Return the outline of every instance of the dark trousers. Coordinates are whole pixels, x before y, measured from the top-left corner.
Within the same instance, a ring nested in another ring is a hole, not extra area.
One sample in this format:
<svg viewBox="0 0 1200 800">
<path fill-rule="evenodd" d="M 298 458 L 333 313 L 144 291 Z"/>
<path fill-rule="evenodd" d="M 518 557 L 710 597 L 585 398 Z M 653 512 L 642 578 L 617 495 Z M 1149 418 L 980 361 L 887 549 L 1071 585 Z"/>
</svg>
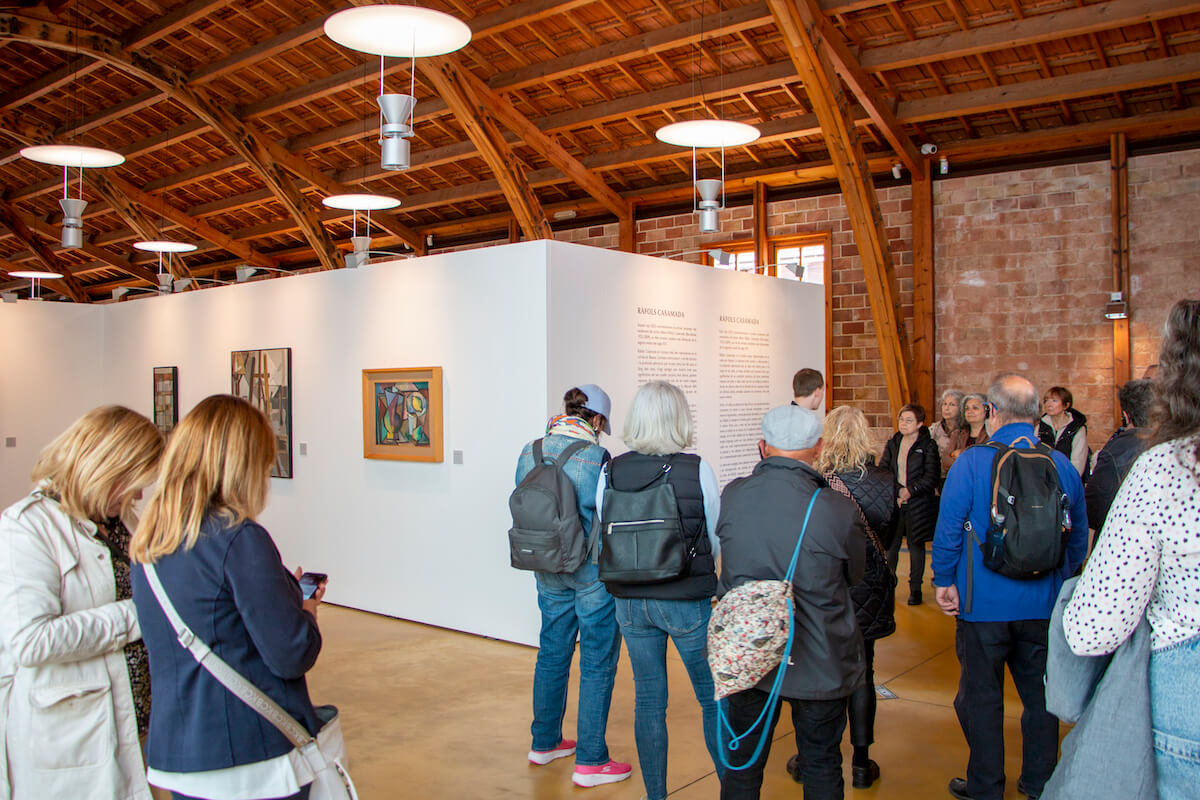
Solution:
<svg viewBox="0 0 1200 800">
<path fill-rule="evenodd" d="M 873 731 L 876 712 L 877 701 L 874 683 L 873 663 L 875 639 L 864 639 L 865 665 L 866 669 L 864 683 L 855 690 L 848 699 L 848 714 L 850 734 L 850 743 L 854 746 L 870 746 L 873 742 Z"/>
<path fill-rule="evenodd" d="M 909 538 L 910 532 L 908 506 L 904 505 L 899 507 L 897 515 L 897 525 L 893 540 L 887 551 L 888 562 L 894 574 L 897 569 L 902 541 Z M 910 590 L 921 590 L 926 560 L 926 546 L 924 542 L 914 544 L 910 539 L 908 546 L 910 561 L 910 571 L 909 580 Z"/>
<path fill-rule="evenodd" d="M 1004 670 L 1007 666 L 1024 707 L 1021 719 L 1022 743 L 1021 785 L 1033 794 L 1038 795 L 1056 766 L 1058 753 L 1058 719 L 1046 711 L 1044 681 L 1047 657 L 1048 620 L 1030 620 L 1007 622 L 969 622 L 959 619 L 956 625 L 956 651 L 961 667 L 960 683 L 954 705 L 970 751 L 967 769 L 967 792 L 976 800 L 1001 800 L 1005 789 L 1004 754 L 1004 715 L 1003 700 Z"/>
<path fill-rule="evenodd" d="M 840 744 L 846 725 L 846 697 L 833 700 L 807 700 L 789 699 L 799 754 L 803 763 L 804 800 L 842 800 L 844 793 Z M 728 769 L 722 780 L 720 800 L 752 800 L 759 797 L 774 730 L 782 709 L 782 701 L 779 701 L 768 729 L 761 734 L 767 738 L 759 758 L 745 770 Z M 736 734 L 745 731 L 753 724 L 766 705 L 768 693 L 752 688 L 730 696 L 725 702 L 728 719 Z M 721 741 L 732 766 L 741 766 L 754 751 L 759 735 L 757 731 L 746 738 L 736 751 L 728 751 L 728 737 L 723 736 Z"/>
</svg>

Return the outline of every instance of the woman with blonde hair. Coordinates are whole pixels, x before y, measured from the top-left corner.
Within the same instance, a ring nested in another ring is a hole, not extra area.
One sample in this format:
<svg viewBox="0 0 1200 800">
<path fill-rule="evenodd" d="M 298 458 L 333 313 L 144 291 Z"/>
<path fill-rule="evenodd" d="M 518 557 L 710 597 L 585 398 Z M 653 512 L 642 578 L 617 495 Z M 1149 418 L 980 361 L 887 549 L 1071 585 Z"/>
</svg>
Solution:
<svg viewBox="0 0 1200 800">
<path fill-rule="evenodd" d="M 822 437 L 823 447 L 815 466 L 833 489 L 850 498 L 858 508 L 866 527 L 866 568 L 863 580 L 850 589 L 858 624 L 863 635 L 866 672 L 865 682 L 851 694 L 847 707 L 852 748 L 852 785 L 856 788 L 868 788 L 880 777 L 880 767 L 868 754 L 872 743 L 876 705 L 873 675 L 874 643 L 895 631 L 894 606 L 895 576 L 888 564 L 886 549 L 895 510 L 892 495 L 893 483 L 890 471 L 875 466 L 868 423 L 862 410 L 848 406 L 834 408 L 825 418 Z M 789 760 L 789 772 L 798 780 L 803 771 Z"/>
<path fill-rule="evenodd" d="M 719 489 L 713 469 L 697 455 L 682 452 L 693 443 L 692 417 L 684 392 L 666 381 L 652 381 L 642 386 L 636 394 L 625 422 L 623 440 L 632 450 L 615 458 L 601 474 L 597 506 L 603 509 L 603 491 L 609 484 L 616 491 L 635 491 L 663 479 L 673 489 L 687 555 L 685 568 L 677 578 L 657 583 L 627 583 L 604 581 L 609 593 L 615 598 L 616 615 L 632 666 L 635 686 L 635 738 L 647 800 L 666 799 L 668 736 L 666 714 L 668 701 L 667 642 L 672 640 L 686 670 L 701 710 L 705 742 L 719 778 L 724 774 L 717 743 L 717 711 L 713 678 L 706 659 L 707 631 L 717 584 L 715 561 L 719 548 L 716 531 L 719 514 Z"/>
<path fill-rule="evenodd" d="M 147 728 L 150 705 L 149 668 L 131 595 L 129 545 L 132 506 L 153 478 L 163 449 L 162 435 L 148 419 L 127 408 L 107 405 L 84 414 L 43 450 L 32 471 L 33 492 L 4 511 L 0 523 L 0 633 L 5 657 L 12 665 L 11 683 L 0 681 L 1 730 L 7 754 L 6 798 L 88 797 L 146 800 L 150 797 L 139 740 Z"/>
<path fill-rule="evenodd" d="M 324 587 L 305 600 L 296 577 L 285 568 L 270 534 L 255 521 L 266 503 L 277 442 L 266 416 L 245 401 L 225 394 L 205 398 L 174 430 L 164 456 L 161 477 L 132 540 L 134 598 L 150 655 L 156 700 L 151 712 L 147 757 L 150 781 L 184 799 L 307 798 L 310 786 L 302 786 L 289 756 L 294 745 L 256 711 L 229 692 L 181 645 L 149 585 L 143 564 L 153 564 L 166 594 L 184 622 L 212 651 L 315 735 L 323 721 L 310 701 L 304 675 L 314 664 L 322 646 L 316 616 Z"/>
</svg>

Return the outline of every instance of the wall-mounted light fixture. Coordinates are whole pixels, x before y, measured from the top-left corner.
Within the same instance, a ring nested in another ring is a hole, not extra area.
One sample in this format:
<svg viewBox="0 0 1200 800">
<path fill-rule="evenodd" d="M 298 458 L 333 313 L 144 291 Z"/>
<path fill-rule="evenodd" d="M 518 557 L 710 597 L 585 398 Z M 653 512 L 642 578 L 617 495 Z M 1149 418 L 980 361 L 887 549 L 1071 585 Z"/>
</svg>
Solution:
<svg viewBox="0 0 1200 800">
<path fill-rule="evenodd" d="M 894 163 L 891 170 L 892 175 L 895 180 L 900 180 L 902 176 L 902 166 L 898 163 Z"/>
<path fill-rule="evenodd" d="M 947 156 L 943 155 L 940 159 L 939 164 L 939 170 L 940 174 L 945 175 L 949 173 L 950 167 L 949 160 Z"/>
<path fill-rule="evenodd" d="M 1106 319 L 1113 320 L 1128 319 L 1128 308 L 1122 292 L 1111 292 L 1109 301 L 1106 305 L 1104 315 Z"/>
</svg>

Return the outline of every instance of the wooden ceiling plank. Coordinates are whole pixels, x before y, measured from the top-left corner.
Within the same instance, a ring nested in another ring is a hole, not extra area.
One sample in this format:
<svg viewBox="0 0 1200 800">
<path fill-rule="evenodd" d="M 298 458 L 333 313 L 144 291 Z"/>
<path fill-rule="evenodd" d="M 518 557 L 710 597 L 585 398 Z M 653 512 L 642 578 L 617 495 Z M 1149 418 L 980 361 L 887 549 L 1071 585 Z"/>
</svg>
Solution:
<svg viewBox="0 0 1200 800">
<path fill-rule="evenodd" d="M 160 226 L 146 216 L 133 200 L 117 187 L 111 177 L 99 172 L 90 179 L 91 188 L 106 200 L 109 206 L 141 240 L 157 240 L 163 238 Z M 192 277 L 185 260 L 182 256 L 174 256 L 167 259 L 167 266 L 172 276 L 177 279 L 188 277 Z"/>
<path fill-rule="evenodd" d="M 688 22 L 648 32 L 640 36 L 623 39 L 547 61 L 537 63 L 529 67 L 500 73 L 487 81 L 491 89 L 512 89 L 557 78 L 572 76 L 582 70 L 591 70 L 618 64 L 624 59 L 647 56 L 659 51 L 673 48 L 697 40 L 696 25 Z M 769 14 L 764 2 L 755 2 L 736 9 L 727 10 L 707 18 L 705 34 L 711 36 L 730 34 L 769 23 Z"/>
<path fill-rule="evenodd" d="M 26 82 L 0 96 L 0 109 L 11 109 L 39 99 L 50 93 L 92 73 L 104 64 L 100 61 L 83 55 L 72 59 L 69 63 L 34 80 Z"/>
<path fill-rule="evenodd" d="M 550 17 L 560 15 L 584 6 L 592 4 L 595 0 L 566 0 L 560 3 L 553 0 L 526 0 L 466 21 L 472 32 L 473 37 L 481 37 L 494 36 L 515 27 L 530 25 Z"/>
<path fill-rule="evenodd" d="M 1007 109 L 1011 107 L 1049 103 L 1200 78 L 1200 53 L 1190 53 L 1168 58 L 1128 64 L 1097 70 L 1028 81 L 991 88 L 952 93 L 942 96 L 899 102 L 896 114 L 902 122 L 910 123 Z"/>
<path fill-rule="evenodd" d="M 767 0 L 822 128 L 850 219 L 862 266 L 890 404 L 896 413 L 911 395 L 910 351 L 895 295 L 895 273 L 870 168 L 848 112 L 849 105 L 831 62 L 819 42 L 817 18 L 821 11 L 804 0 Z"/>
<path fill-rule="evenodd" d="M 189 86 L 183 76 L 147 57 L 129 53 L 117 41 L 94 32 L 80 38 L 78 31 L 68 26 L 46 23 L 5 13 L 0 18 L 0 37 L 66 50 L 89 53 L 146 82 L 182 105 L 223 135 L 240 157 L 257 172 L 289 214 L 294 217 L 323 267 L 334 270 L 341 266 L 337 251 L 312 208 L 269 155 L 262 137 L 245 123 L 237 119 L 223 107 L 204 98 Z"/>
<path fill-rule="evenodd" d="M 820 10 L 817 0 L 796 0 L 797 5 L 807 4 L 800 14 L 811 21 L 808 36 L 817 43 L 875 123 L 880 132 L 895 151 L 910 174 L 918 174 L 921 170 L 922 158 L 913 143 L 905 133 L 888 100 L 880 96 L 875 88 L 874 81 L 860 66 L 832 25 Z"/>
<path fill-rule="evenodd" d="M 919 38 L 915 41 L 867 49 L 860 56 L 861 66 L 868 71 L 884 71 L 998 50 L 1044 42 L 1173 17 L 1200 11 L 1200 3 L 1196 0 L 1113 0 L 1106 2 L 1034 16 L 998 24 L 984 25 L 966 31 Z"/>
<path fill-rule="evenodd" d="M 51 271 L 63 275 L 61 279 L 45 281 L 45 285 L 79 303 L 90 302 L 90 298 L 70 269 L 43 243 L 37 237 L 24 221 L 17 209 L 6 200 L 0 199 L 0 225 L 9 229 L 14 236 L 34 252 L 45 267 Z"/>
<path fill-rule="evenodd" d="M 188 75 L 188 82 L 194 86 L 199 86 L 235 71 L 249 64 L 256 63 L 275 56 L 293 48 L 302 46 L 324 35 L 323 27 L 325 19 L 325 14 L 300 25 L 284 31 L 254 46 L 235 52 L 224 58 L 217 60 L 198 68 Z"/>
<path fill-rule="evenodd" d="M 178 6 L 122 37 L 122 42 L 126 48 L 134 50 L 142 47 L 196 22 L 206 16 L 228 4 L 232 0 L 191 0 L 192 1 Z"/>
<path fill-rule="evenodd" d="M 526 239 L 532 240 L 553 238 L 553 233 L 543 208 L 524 173 L 516 163 L 511 149 L 501 134 L 497 121 L 493 116 L 495 109 L 484 98 L 476 96 L 473 75 L 465 69 L 460 69 L 457 62 L 444 56 L 421 59 L 419 68 L 426 81 L 432 84 L 454 112 L 456 117 L 491 169 L 501 190 L 512 208 Z"/>
<path fill-rule="evenodd" d="M 256 267 L 278 268 L 276 261 L 244 242 L 237 241 L 213 227 L 205 221 L 191 216 L 169 203 L 163 198 L 144 191 L 115 175 L 106 175 L 107 180 L 123 194 L 150 212 L 166 218 Z"/>
</svg>

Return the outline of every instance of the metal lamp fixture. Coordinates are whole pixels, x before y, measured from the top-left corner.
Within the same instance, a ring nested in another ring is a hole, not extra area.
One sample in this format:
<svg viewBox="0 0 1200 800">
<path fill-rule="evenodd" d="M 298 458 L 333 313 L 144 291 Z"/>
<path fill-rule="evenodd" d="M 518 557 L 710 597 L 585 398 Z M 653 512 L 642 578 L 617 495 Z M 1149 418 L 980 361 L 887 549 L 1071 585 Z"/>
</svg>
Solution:
<svg viewBox="0 0 1200 800">
<path fill-rule="evenodd" d="M 1106 305 L 1104 315 L 1106 319 L 1113 320 L 1128 319 L 1128 307 L 1122 292 L 1111 292 L 1109 301 Z"/>
<path fill-rule="evenodd" d="M 46 270 L 24 270 L 20 271 L 13 271 L 8 273 L 10 277 L 25 279 L 30 279 L 30 300 L 39 300 L 43 299 L 39 295 L 39 285 L 42 280 L 62 279 L 63 274 L 58 272 Z"/>
<path fill-rule="evenodd" d="M 327 207 L 336 209 L 358 211 L 385 210 L 401 206 L 401 200 L 384 195 L 368 193 L 347 193 L 349 194 L 332 195 L 322 199 L 322 204 Z"/>
<path fill-rule="evenodd" d="M 131 246 L 138 250 L 146 252 L 163 253 L 185 253 L 197 250 L 197 245 L 184 242 L 168 240 L 146 240 L 134 242 Z"/>
<path fill-rule="evenodd" d="M 63 212 L 61 243 L 64 248 L 78 248 L 82 246 L 82 214 L 88 202 L 82 199 L 83 169 L 115 166 L 125 162 L 124 156 L 114 151 L 95 147 L 71 144 L 52 144 L 25 147 L 20 150 L 21 156 L 36 162 L 63 167 L 63 197 L 59 202 Z M 68 197 L 69 169 L 73 167 L 79 170 L 79 197 L 73 198 Z"/>
<path fill-rule="evenodd" d="M 699 214 L 699 228 L 701 233 L 710 233 L 719 231 L 719 211 L 725 209 L 723 180 L 711 179 L 694 180 L 695 195 L 699 198 L 696 202 L 696 210 Z"/>
</svg>

